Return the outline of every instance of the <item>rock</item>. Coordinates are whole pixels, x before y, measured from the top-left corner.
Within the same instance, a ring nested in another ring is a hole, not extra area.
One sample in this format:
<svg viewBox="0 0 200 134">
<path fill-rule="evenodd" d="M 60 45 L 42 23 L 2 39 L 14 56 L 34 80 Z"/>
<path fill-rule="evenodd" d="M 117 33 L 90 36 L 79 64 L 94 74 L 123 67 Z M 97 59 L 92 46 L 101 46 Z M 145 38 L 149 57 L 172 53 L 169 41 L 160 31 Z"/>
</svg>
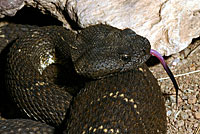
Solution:
<svg viewBox="0 0 200 134">
<path fill-rule="evenodd" d="M 71 28 L 67 21 L 63 12 L 65 8 L 66 2 L 68 0 L 0 0 L 0 18 L 2 18 L 6 16 L 14 16 L 18 10 L 25 6 L 30 6 L 36 8 L 37 8 L 44 14 L 48 13 L 50 12 L 52 16 L 56 17 L 59 21 L 63 22 L 64 26 L 69 29 L 71 29 Z"/>
<path fill-rule="evenodd" d="M 56 18 L 62 22 L 67 29 L 71 29 L 70 25 L 66 19 L 66 14 L 81 27 L 84 28 L 90 25 L 100 24 L 98 23 L 108 24 L 121 29 L 129 28 L 133 29 L 136 33 L 148 38 L 152 46 L 152 48 L 157 50 L 163 55 L 167 56 L 178 52 L 184 49 L 191 43 L 192 39 L 199 37 L 200 33 L 200 0 L 194 0 L 190 1 L 186 0 L 153 0 L 149 1 L 143 0 L 105 0 L 103 1 L 95 0 L 32 0 L 0 0 L 0 18 L 7 16 L 14 16 L 16 12 L 24 6 L 31 6 L 39 9 L 43 13 L 49 13 Z"/>
<path fill-rule="evenodd" d="M 188 98 L 188 96 L 184 95 L 182 97 L 183 100 L 187 100 Z"/>
<path fill-rule="evenodd" d="M 200 119 L 200 112 L 195 112 L 195 114 L 194 115 L 196 119 Z"/>
<path fill-rule="evenodd" d="M 197 122 L 196 124 L 195 122 L 194 127 L 197 128 L 199 124 Z"/>
<path fill-rule="evenodd" d="M 0 18 L 2 18 L 6 16 L 14 16 L 18 10 L 20 10 L 24 5 L 24 0 L 1 0 L 0 3 Z"/>
<path fill-rule="evenodd" d="M 177 120 L 177 126 L 180 127 L 184 126 L 184 121 L 183 120 L 179 120 L 178 122 Z"/>
<path fill-rule="evenodd" d="M 172 113 L 172 111 L 170 110 L 168 111 L 167 112 L 167 116 L 170 116 Z"/>
<path fill-rule="evenodd" d="M 192 132 L 193 130 L 191 128 L 187 128 L 188 132 Z"/>
<path fill-rule="evenodd" d="M 188 103 L 191 104 L 195 104 L 197 100 L 196 96 L 190 96 L 188 100 Z"/>
<path fill-rule="evenodd" d="M 185 120 L 189 118 L 187 117 L 189 117 L 187 113 L 183 112 L 181 114 L 182 119 Z"/>
<path fill-rule="evenodd" d="M 133 29 L 136 33 L 146 37 L 150 40 L 153 49 L 155 49 L 164 55 L 170 55 L 178 52 L 182 50 L 188 46 L 191 42 L 193 38 L 199 37 L 200 33 L 200 3 L 199 5 L 200 0 L 195 0 L 191 1 L 185 0 L 153 0 L 149 1 L 143 0 L 131 0 L 127 1 L 121 0 L 106 0 L 102 1 L 96 0 L 68 0 L 67 5 L 67 10 L 72 20 L 76 21 L 81 27 L 85 27 L 96 24 L 100 23 L 107 24 L 123 29 L 127 27 Z"/>
</svg>

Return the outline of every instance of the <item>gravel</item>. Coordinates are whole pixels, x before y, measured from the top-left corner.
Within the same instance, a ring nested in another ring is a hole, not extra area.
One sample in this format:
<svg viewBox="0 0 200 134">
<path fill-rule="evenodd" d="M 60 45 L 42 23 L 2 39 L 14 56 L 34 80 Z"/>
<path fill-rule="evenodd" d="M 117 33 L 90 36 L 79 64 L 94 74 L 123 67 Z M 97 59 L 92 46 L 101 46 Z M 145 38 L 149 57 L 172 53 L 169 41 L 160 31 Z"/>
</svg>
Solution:
<svg viewBox="0 0 200 134">
<path fill-rule="evenodd" d="M 182 91 L 179 90 L 178 106 L 176 106 L 175 94 L 175 90 L 172 83 L 170 79 L 164 79 L 162 78 L 168 77 L 163 68 L 161 64 L 158 64 L 154 66 L 151 66 L 150 69 L 154 75 L 158 80 L 158 82 L 161 87 L 162 92 L 169 95 L 165 96 L 166 101 L 165 106 L 166 104 L 167 114 L 168 126 L 168 130 L 167 134 L 200 134 L 200 40 L 196 40 L 189 46 L 196 49 L 192 49 L 189 55 L 184 55 L 184 51 L 183 51 L 179 54 L 169 57 L 166 61 L 174 75 L 178 75 L 178 77 L 176 77 L 179 87 Z"/>
</svg>

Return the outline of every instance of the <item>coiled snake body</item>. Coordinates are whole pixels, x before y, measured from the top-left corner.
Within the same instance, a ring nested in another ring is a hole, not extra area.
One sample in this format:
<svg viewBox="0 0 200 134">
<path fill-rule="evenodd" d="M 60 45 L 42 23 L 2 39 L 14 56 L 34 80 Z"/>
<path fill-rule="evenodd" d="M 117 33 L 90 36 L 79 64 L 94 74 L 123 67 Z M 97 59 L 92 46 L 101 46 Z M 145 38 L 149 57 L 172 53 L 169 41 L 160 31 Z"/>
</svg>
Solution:
<svg viewBox="0 0 200 134">
<path fill-rule="evenodd" d="M 1 33 L 10 33 L 12 30 L 18 33 L 17 37 L 10 37 L 9 41 L 12 45 L 8 54 L 6 77 L 6 84 L 9 92 L 20 109 L 32 118 L 46 123 L 59 129 L 61 125 L 65 129 L 64 133 L 74 134 L 101 133 L 112 133 L 153 134 L 155 133 L 162 134 L 166 133 L 166 118 L 164 102 L 161 92 L 156 80 L 145 64 L 145 62 L 149 57 L 150 46 L 148 40 L 138 35 L 130 29 L 120 30 L 111 26 L 101 25 L 95 25 L 74 33 L 58 26 L 41 27 L 27 26 L 10 24 L 1 28 Z M 10 132 L 11 130 L 15 133 L 23 131 L 26 126 L 26 120 L 13 120 L 16 124 L 17 127 L 12 130 L 10 125 L 12 120 L 0 121 L 0 132 Z M 42 127 L 38 127 L 37 132 L 43 133 L 42 129 L 53 133 L 54 129 L 53 127 L 42 125 Z M 32 129 L 29 122 L 30 132 L 36 132 L 36 129 Z M 18 126 L 20 123 L 25 125 Z"/>
</svg>

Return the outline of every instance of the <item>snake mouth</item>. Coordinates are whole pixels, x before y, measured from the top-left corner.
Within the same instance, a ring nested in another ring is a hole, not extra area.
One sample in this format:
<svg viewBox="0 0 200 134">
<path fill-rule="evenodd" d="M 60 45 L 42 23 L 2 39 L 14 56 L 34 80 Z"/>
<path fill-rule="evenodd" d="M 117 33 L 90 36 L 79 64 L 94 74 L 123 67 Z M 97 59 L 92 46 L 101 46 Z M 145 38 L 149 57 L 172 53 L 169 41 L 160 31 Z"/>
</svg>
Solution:
<svg viewBox="0 0 200 134">
<path fill-rule="evenodd" d="M 137 67 L 143 64 L 149 59 L 151 55 L 150 54 L 146 54 L 146 55 L 139 56 L 138 58 L 133 60 L 134 61 L 130 61 L 130 62 L 123 65 L 119 72 L 123 72 L 135 69 L 135 68 L 139 68 Z"/>
<path fill-rule="evenodd" d="M 131 70 L 136 68 L 142 64 L 143 64 L 149 59 L 150 55 L 150 54 L 146 52 L 142 52 L 138 54 L 132 54 L 130 60 L 124 60 L 115 56 L 114 58 L 110 57 L 108 57 L 100 59 L 96 59 L 95 61 L 87 60 L 79 60 L 79 62 L 76 62 L 75 65 L 76 72 L 80 75 L 81 75 L 87 78 L 94 79 L 99 79 L 107 77 L 117 75 L 115 74 Z"/>
<path fill-rule="evenodd" d="M 136 60 L 134 57 L 134 60 L 124 63 L 115 63 L 115 65 L 113 65 L 113 67 L 108 68 L 104 70 L 101 71 L 103 72 L 97 75 L 95 76 L 97 77 L 91 77 L 95 79 L 99 79 L 103 78 L 117 75 L 119 73 L 126 72 L 137 68 L 143 64 L 149 59 L 151 55 L 149 54 L 145 54 L 147 55 L 140 55 Z"/>
</svg>

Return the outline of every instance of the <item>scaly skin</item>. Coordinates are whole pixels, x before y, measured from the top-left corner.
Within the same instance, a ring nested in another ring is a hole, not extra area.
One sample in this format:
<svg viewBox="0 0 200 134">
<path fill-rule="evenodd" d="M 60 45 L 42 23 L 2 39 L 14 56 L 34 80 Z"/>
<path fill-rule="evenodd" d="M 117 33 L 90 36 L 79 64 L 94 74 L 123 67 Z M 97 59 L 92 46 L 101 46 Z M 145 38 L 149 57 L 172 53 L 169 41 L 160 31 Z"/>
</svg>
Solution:
<svg viewBox="0 0 200 134">
<path fill-rule="evenodd" d="M 107 77 L 107 78 L 92 82 L 86 85 L 85 89 L 76 97 L 72 105 L 71 109 L 70 118 L 68 121 L 68 127 L 66 131 L 69 134 L 87 134 L 91 133 L 96 134 L 102 133 L 137 134 L 165 134 L 167 126 L 166 125 L 166 112 L 164 104 L 164 99 L 161 92 L 156 80 L 145 64 L 144 64 L 132 70 L 127 72 L 120 73 L 115 76 Z"/>
<path fill-rule="evenodd" d="M 6 79 L 9 91 L 17 104 L 26 114 L 35 119 L 57 127 L 61 125 L 66 129 L 64 133 L 90 133 L 94 132 L 99 133 L 142 133 L 155 133 L 162 134 L 166 133 L 166 117 L 164 104 L 164 100 L 157 82 L 144 63 L 149 58 L 150 46 L 148 40 L 138 35 L 130 29 L 120 30 L 110 26 L 100 25 L 95 25 L 82 30 L 76 34 L 57 26 L 41 27 L 34 27 L 24 31 L 22 38 L 18 32 L 17 37 L 12 41 L 8 41 L 11 45 L 8 57 Z M 7 31 L 4 26 L 0 31 Z M 24 28 L 22 25 L 22 32 Z"/>
<path fill-rule="evenodd" d="M 23 134 L 21 133 L 26 134 L 43 134 L 47 133 L 50 134 L 54 134 L 55 130 L 53 127 L 46 125 L 48 124 L 37 122 L 32 120 L 22 119 L 11 119 L 7 120 L 0 120 L 0 133 L 3 134 Z"/>
</svg>

